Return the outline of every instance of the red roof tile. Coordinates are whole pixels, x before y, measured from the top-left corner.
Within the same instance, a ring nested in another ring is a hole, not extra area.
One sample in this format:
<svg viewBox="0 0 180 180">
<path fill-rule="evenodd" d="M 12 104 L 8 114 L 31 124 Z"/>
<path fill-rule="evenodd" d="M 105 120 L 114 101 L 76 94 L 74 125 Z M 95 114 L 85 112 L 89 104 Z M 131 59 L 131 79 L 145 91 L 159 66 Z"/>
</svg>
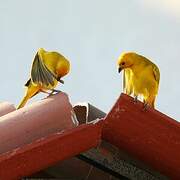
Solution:
<svg viewBox="0 0 180 180">
<path fill-rule="evenodd" d="M 61 94 L 54 95 L 50 97 L 34 103 L 31 105 L 12 112 L 0 118 L 0 130 L 1 128 L 0 135 L 1 138 L 0 143 L 0 153 L 2 153 L 32 142 L 37 139 L 44 137 L 52 133 L 58 132 L 67 129 L 77 126 L 72 122 L 72 113 L 73 113 L 71 104 L 69 102 L 67 95 L 63 93 L 59 93 Z"/>
<path fill-rule="evenodd" d="M 2 116 L 11 112 L 15 110 L 16 109 L 13 104 L 12 104 L 8 102 L 4 102 L 0 103 L 0 116 Z"/>
<path fill-rule="evenodd" d="M 17 149 L 15 149 L 0 156 L 0 179 L 3 180 L 14 179 L 18 179 L 32 174 L 53 164 L 57 162 L 76 155 L 93 147 L 97 146 L 100 141 L 101 137 L 101 131 L 102 121 L 95 124 L 81 125 L 75 128 L 69 130 L 65 132 L 61 132 L 54 134 L 50 135 L 46 138 L 42 138 L 30 144 Z"/>
<path fill-rule="evenodd" d="M 143 104 L 140 102 L 134 104 L 133 98 L 130 97 L 124 94 L 122 94 L 115 104 L 110 112 L 105 119 L 105 124 L 103 130 L 103 138 L 121 149 L 123 149 L 133 155 L 137 158 L 146 163 L 155 169 L 173 179 L 180 179 L 180 123 L 165 115 L 152 108 L 148 108 L 147 111 L 143 110 Z"/>
<path fill-rule="evenodd" d="M 62 160 L 69 158 L 98 145 L 102 134 L 104 139 L 121 149 L 125 150 L 130 154 L 149 165 L 156 170 L 173 179 L 180 178 L 179 172 L 180 162 L 179 160 L 180 156 L 180 126 L 178 122 L 155 110 L 150 108 L 146 111 L 143 110 L 143 104 L 139 102 L 135 105 L 132 98 L 122 94 L 108 115 L 102 121 L 95 121 L 90 124 L 83 124 L 84 121 L 80 122 L 83 123 L 76 128 L 76 119 L 67 95 L 60 93 L 55 95 L 14 112 L 12 112 L 0 118 L 0 136 L 2 141 L 0 141 L 1 152 L 0 159 L 0 179 L 17 179 L 21 177 L 29 175 Z M 88 116 L 86 112 L 86 121 L 97 116 Z M 97 111 L 100 116 L 104 116 L 104 113 Z M 84 117 L 80 112 L 77 116 Z"/>
</svg>

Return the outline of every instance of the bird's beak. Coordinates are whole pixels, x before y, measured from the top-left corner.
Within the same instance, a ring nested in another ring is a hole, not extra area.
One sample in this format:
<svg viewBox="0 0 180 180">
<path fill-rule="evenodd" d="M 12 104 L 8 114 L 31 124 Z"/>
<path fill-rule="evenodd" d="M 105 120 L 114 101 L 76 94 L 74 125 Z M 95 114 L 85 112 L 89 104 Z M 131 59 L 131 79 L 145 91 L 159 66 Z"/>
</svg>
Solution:
<svg viewBox="0 0 180 180">
<path fill-rule="evenodd" d="M 64 81 L 60 79 L 59 82 L 63 84 L 64 84 Z"/>
<path fill-rule="evenodd" d="M 119 73 L 123 70 L 122 69 L 120 66 L 118 69 L 118 73 Z"/>
<path fill-rule="evenodd" d="M 58 77 L 56 80 L 63 84 L 64 84 L 64 81 L 60 78 L 62 77 Z"/>
</svg>

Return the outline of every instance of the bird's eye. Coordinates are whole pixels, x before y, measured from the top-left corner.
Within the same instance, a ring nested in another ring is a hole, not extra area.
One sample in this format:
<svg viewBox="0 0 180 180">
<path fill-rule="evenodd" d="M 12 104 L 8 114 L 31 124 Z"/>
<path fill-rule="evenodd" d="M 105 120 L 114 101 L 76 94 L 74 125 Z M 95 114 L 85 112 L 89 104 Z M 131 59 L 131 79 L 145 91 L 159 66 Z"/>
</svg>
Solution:
<svg viewBox="0 0 180 180">
<path fill-rule="evenodd" d="M 125 62 L 122 62 L 121 65 L 125 65 Z"/>
</svg>

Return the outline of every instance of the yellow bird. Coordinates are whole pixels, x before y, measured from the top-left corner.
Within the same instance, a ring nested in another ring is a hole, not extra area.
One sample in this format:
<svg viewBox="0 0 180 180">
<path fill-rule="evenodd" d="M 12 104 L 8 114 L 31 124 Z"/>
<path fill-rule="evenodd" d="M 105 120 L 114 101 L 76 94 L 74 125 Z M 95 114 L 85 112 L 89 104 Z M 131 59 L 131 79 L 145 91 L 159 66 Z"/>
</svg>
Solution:
<svg viewBox="0 0 180 180">
<path fill-rule="evenodd" d="M 119 73 L 123 70 L 124 70 L 123 79 L 123 90 L 125 94 L 131 95 L 135 97 L 135 101 L 139 97 L 143 97 L 143 100 L 145 104 L 145 108 L 148 104 L 149 105 L 154 108 L 155 101 L 156 95 L 157 97 L 158 92 L 160 77 L 160 72 L 158 68 L 155 64 L 145 57 L 136 53 L 132 52 L 128 52 L 120 55 L 118 59 L 118 67 Z"/>
<path fill-rule="evenodd" d="M 40 92 L 45 92 L 46 94 L 48 90 L 52 90 L 52 92 L 56 91 L 57 92 L 58 91 L 53 89 L 57 86 L 58 81 L 62 83 L 65 83 L 60 79 L 64 76 L 69 73 L 70 67 L 70 62 L 62 55 L 57 52 L 50 52 L 46 51 L 42 48 L 40 48 L 36 54 L 32 64 L 31 72 L 31 76 L 30 78 L 25 85 L 27 88 L 25 95 L 21 102 L 17 108 L 18 109 L 24 106 L 28 100 L 29 99 L 35 95 Z"/>
</svg>

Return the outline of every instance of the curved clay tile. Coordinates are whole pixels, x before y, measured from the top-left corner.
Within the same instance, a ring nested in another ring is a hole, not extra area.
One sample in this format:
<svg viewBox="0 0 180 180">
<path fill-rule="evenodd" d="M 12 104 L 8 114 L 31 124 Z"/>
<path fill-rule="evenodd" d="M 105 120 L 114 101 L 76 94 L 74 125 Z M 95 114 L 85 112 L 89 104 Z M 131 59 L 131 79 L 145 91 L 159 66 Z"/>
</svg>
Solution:
<svg viewBox="0 0 180 180">
<path fill-rule="evenodd" d="M 81 102 L 80 104 L 80 102 L 76 104 L 73 107 L 74 111 L 76 114 L 79 124 L 87 123 L 91 123 L 89 122 L 97 120 L 98 121 L 100 119 L 104 118 L 106 115 L 106 113 L 105 113 L 99 109 L 92 105 L 86 102 Z"/>
<path fill-rule="evenodd" d="M 0 153 L 8 151 L 18 147 L 18 148 L 25 144 L 30 143 L 35 140 L 46 136 L 50 134 L 72 128 L 76 126 L 73 121 L 75 119 L 73 114 L 72 107 L 69 101 L 68 96 L 64 93 L 58 93 L 60 94 L 53 95 L 47 98 L 37 102 L 33 103 L 29 106 L 27 106 L 16 111 L 10 113 L 4 116 L 0 117 L 0 130 L 1 128 L 0 135 L 1 139 L 0 144 Z M 73 116 L 73 120 L 72 119 Z"/>
<path fill-rule="evenodd" d="M 15 109 L 14 105 L 8 102 L 3 102 L 1 103 L 0 104 L 0 116 L 2 116 L 11 112 L 15 110 Z"/>
</svg>

